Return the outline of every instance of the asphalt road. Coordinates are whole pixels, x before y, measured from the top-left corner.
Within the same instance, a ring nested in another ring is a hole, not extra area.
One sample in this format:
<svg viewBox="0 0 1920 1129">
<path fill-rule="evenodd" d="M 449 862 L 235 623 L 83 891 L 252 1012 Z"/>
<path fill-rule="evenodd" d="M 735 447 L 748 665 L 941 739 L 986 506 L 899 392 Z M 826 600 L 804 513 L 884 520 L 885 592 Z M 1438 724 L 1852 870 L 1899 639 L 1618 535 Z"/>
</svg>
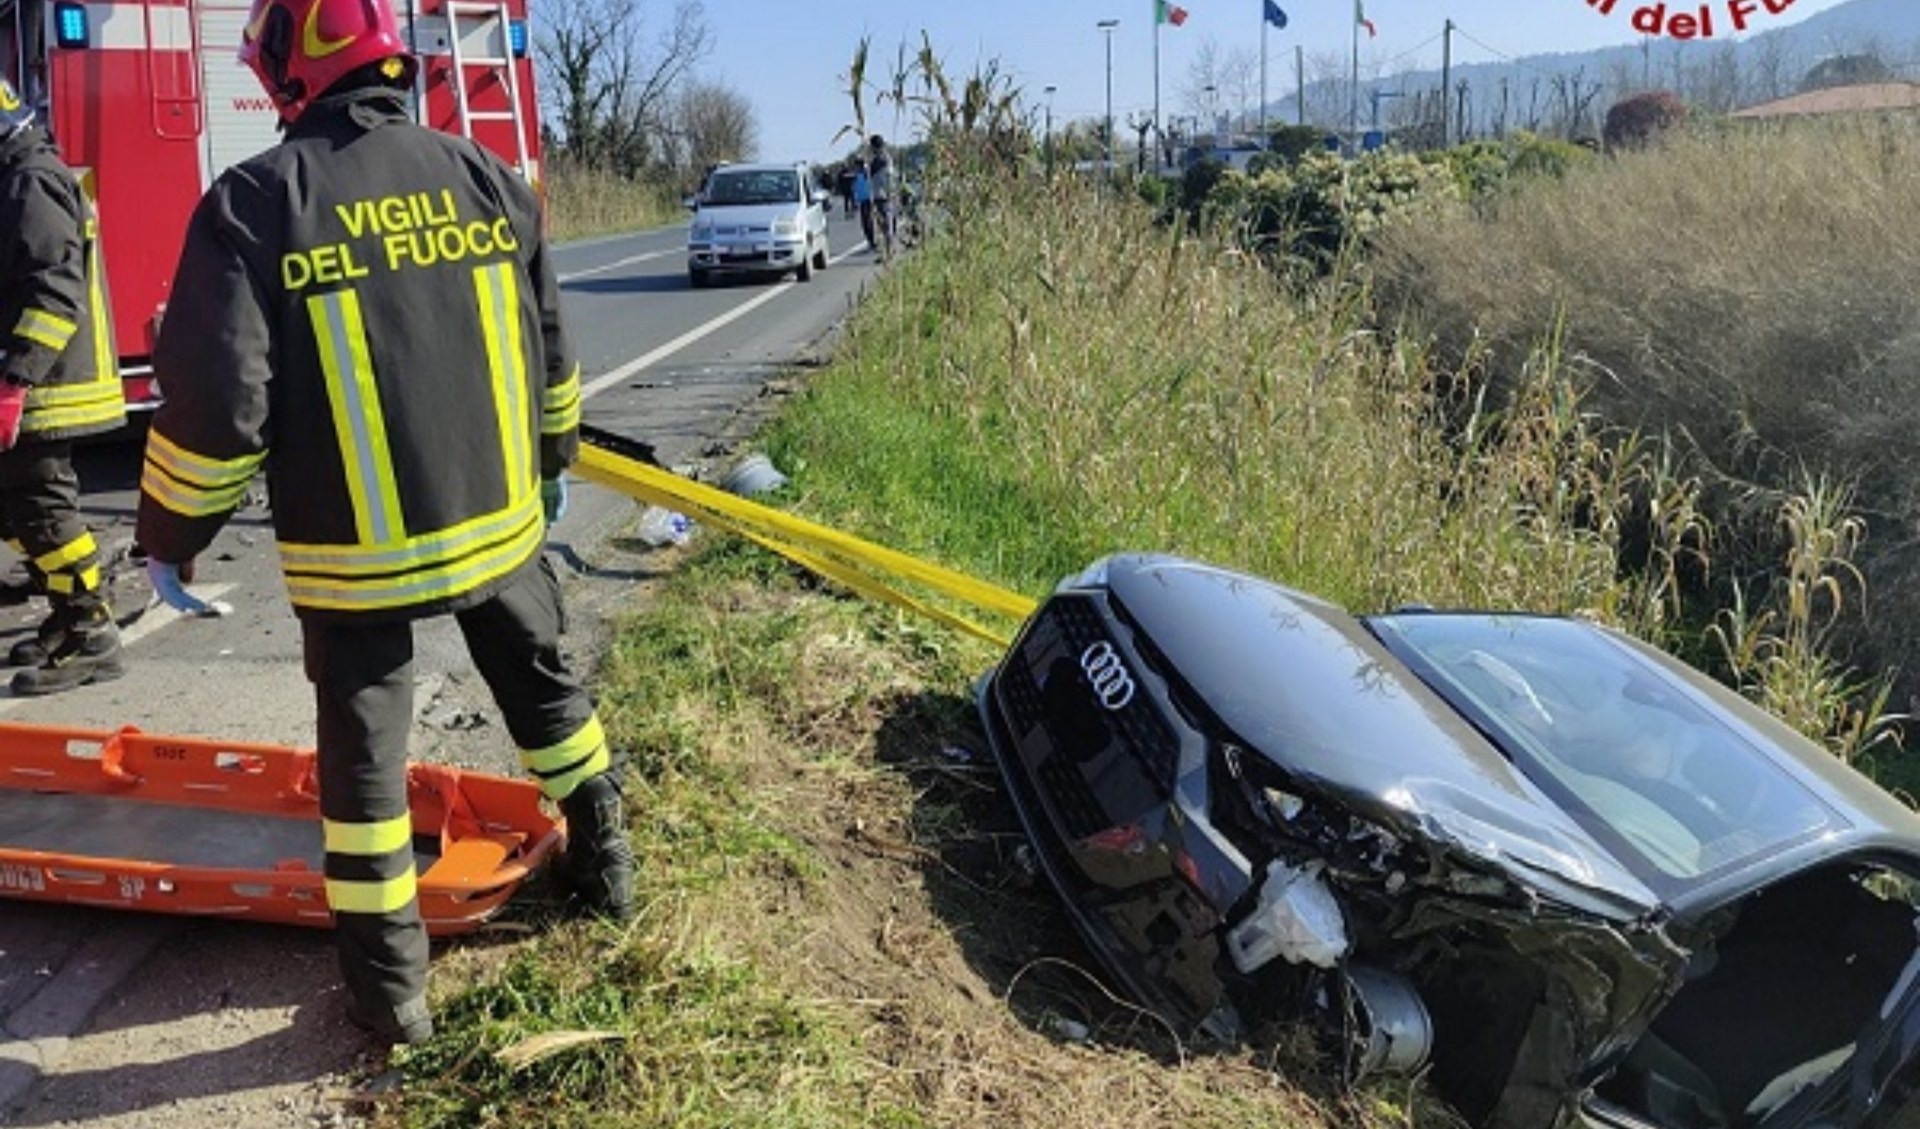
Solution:
<svg viewBox="0 0 1920 1129">
<path fill-rule="evenodd" d="M 261 1108 L 233 1095 L 264 1090 L 294 1125 L 326 1120 L 329 1098 L 314 1091 L 314 1070 L 351 1065 L 295 1051 L 316 1038 L 350 1048 L 355 1042 L 338 1023 L 330 952 L 321 933 L 0 900 L 0 1123 L 26 1125 L 254 1124 Z M 568 244 L 556 256 L 570 328 L 582 363 L 586 422 L 654 443 L 663 461 L 715 477 L 746 449 L 739 445 L 777 401 L 785 370 L 814 362 L 878 269 L 854 222 L 835 214 L 831 221 L 832 265 L 809 282 L 746 280 L 694 291 L 685 276 L 683 228 Z M 110 581 L 127 648 L 127 677 L 49 698 L 13 698 L 0 687 L 0 720 L 102 729 L 133 725 L 149 732 L 305 746 L 312 741 L 313 708 L 300 664 L 298 627 L 287 607 L 263 496 L 244 507 L 200 561 L 195 591 L 234 606 L 224 619 L 190 619 L 148 604 L 145 577 L 123 558 L 131 543 L 140 454 L 138 440 L 89 446 L 79 458 L 88 519 L 111 559 Z M 570 511 L 550 534 L 549 549 L 567 581 L 573 650 L 591 654 L 613 612 L 661 565 L 661 555 L 623 534 L 639 511 L 630 499 L 575 481 Z M 415 756 L 511 773 L 515 757 L 449 619 L 417 629 Z M 45 612 L 32 606 L 0 612 L 0 655 Z"/>
</svg>

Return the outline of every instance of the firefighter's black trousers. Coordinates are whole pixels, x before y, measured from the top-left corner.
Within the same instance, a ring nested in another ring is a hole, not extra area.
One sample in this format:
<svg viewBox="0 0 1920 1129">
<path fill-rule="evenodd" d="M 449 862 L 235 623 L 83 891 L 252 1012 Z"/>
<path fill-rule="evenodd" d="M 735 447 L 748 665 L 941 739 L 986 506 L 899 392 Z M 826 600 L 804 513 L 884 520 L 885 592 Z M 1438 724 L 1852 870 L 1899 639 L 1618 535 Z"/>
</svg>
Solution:
<svg viewBox="0 0 1920 1129">
<path fill-rule="evenodd" d="M 424 1010 L 429 946 L 415 894 L 415 869 L 405 773 L 413 705 L 413 642 L 411 622 L 363 625 L 303 620 L 305 667 L 317 695 L 317 745 L 321 808 L 326 841 L 325 874 L 344 979 L 363 1016 L 394 1016 L 402 1025 Z M 548 796 L 558 802 L 584 780 L 612 768 L 603 733 L 586 692 L 566 667 L 558 649 L 564 614 L 557 579 L 544 558 L 490 600 L 455 614 L 470 655 L 493 695 L 526 768 Z"/>
<path fill-rule="evenodd" d="M 0 456 L 0 537 L 27 556 L 30 573 L 45 586 L 57 609 L 64 606 L 86 609 L 104 604 L 98 546 L 79 513 L 79 484 L 71 459 L 70 440 L 41 441 L 28 437 Z"/>
</svg>

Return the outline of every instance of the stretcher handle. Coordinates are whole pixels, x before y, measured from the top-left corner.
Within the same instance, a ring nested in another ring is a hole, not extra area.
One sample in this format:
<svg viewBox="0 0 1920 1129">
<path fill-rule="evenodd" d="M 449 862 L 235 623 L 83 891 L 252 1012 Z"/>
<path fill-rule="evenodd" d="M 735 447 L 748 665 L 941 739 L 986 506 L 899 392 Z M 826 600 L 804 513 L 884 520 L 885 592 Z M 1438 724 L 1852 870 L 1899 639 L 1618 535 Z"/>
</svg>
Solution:
<svg viewBox="0 0 1920 1129">
<path fill-rule="evenodd" d="M 113 731 L 101 744 L 100 769 L 104 776 L 119 784 L 130 786 L 142 784 L 143 778 L 125 768 L 126 737 L 141 735 L 137 727 L 129 725 Z"/>
<path fill-rule="evenodd" d="M 291 757 L 287 791 L 284 795 L 297 799 L 318 802 L 317 771 L 317 755 L 314 751 L 300 750 Z"/>
</svg>

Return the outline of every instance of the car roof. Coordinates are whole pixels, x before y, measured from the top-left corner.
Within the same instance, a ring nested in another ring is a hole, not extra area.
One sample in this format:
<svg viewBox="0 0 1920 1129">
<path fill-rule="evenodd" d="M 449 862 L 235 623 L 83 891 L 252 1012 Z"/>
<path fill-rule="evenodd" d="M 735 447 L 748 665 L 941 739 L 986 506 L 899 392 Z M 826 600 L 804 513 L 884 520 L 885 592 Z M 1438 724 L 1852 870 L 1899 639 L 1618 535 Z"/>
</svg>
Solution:
<svg viewBox="0 0 1920 1129">
<path fill-rule="evenodd" d="M 769 172 L 776 171 L 785 172 L 808 167 L 808 162 L 763 162 L 724 164 L 715 167 L 714 172 Z"/>
</svg>

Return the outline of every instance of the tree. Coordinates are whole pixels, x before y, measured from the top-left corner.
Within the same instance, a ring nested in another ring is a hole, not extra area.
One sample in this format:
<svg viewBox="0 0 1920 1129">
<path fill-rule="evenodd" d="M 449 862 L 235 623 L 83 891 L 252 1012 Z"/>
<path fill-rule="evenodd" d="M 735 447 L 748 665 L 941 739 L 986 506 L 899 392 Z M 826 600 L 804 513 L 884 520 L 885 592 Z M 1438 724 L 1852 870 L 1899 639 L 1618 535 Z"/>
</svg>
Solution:
<svg viewBox="0 0 1920 1129">
<path fill-rule="evenodd" d="M 1689 115 L 1688 107 L 1673 92 L 1661 90 L 1638 94 L 1615 103 L 1606 115 L 1603 137 L 1606 147 L 1611 150 L 1641 147 L 1650 143 L 1666 132 L 1684 123 Z"/>
<path fill-rule="evenodd" d="M 1893 77 L 1893 71 L 1876 52 L 1835 55 L 1822 60 L 1809 70 L 1800 83 L 1800 92 L 1807 92 L 1835 87 L 1890 81 Z"/>
<path fill-rule="evenodd" d="M 758 130 L 752 107 L 743 95 L 728 87 L 710 82 L 696 82 L 687 86 L 678 97 L 673 115 L 679 159 L 673 162 L 680 179 L 689 183 L 712 165 L 749 159 L 758 154 Z"/>
<path fill-rule="evenodd" d="M 565 153 L 578 162 L 630 175 L 662 155 L 666 112 L 682 78 L 712 49 L 701 0 L 676 0 L 669 23 L 649 46 L 646 40 L 648 0 L 546 0 L 542 33 L 536 41 L 536 56 L 545 71 L 543 89 Z"/>
<path fill-rule="evenodd" d="M 1291 162 L 1311 152 L 1319 151 L 1325 148 L 1326 131 L 1320 127 L 1295 125 L 1284 125 L 1271 128 L 1268 137 L 1268 149 L 1275 159 L 1285 162 Z"/>
<path fill-rule="evenodd" d="M 1584 67 L 1553 75 L 1550 80 L 1555 108 L 1555 132 L 1569 140 L 1591 135 L 1590 116 L 1593 104 L 1601 92 L 1601 83 L 1586 81 Z"/>
</svg>

